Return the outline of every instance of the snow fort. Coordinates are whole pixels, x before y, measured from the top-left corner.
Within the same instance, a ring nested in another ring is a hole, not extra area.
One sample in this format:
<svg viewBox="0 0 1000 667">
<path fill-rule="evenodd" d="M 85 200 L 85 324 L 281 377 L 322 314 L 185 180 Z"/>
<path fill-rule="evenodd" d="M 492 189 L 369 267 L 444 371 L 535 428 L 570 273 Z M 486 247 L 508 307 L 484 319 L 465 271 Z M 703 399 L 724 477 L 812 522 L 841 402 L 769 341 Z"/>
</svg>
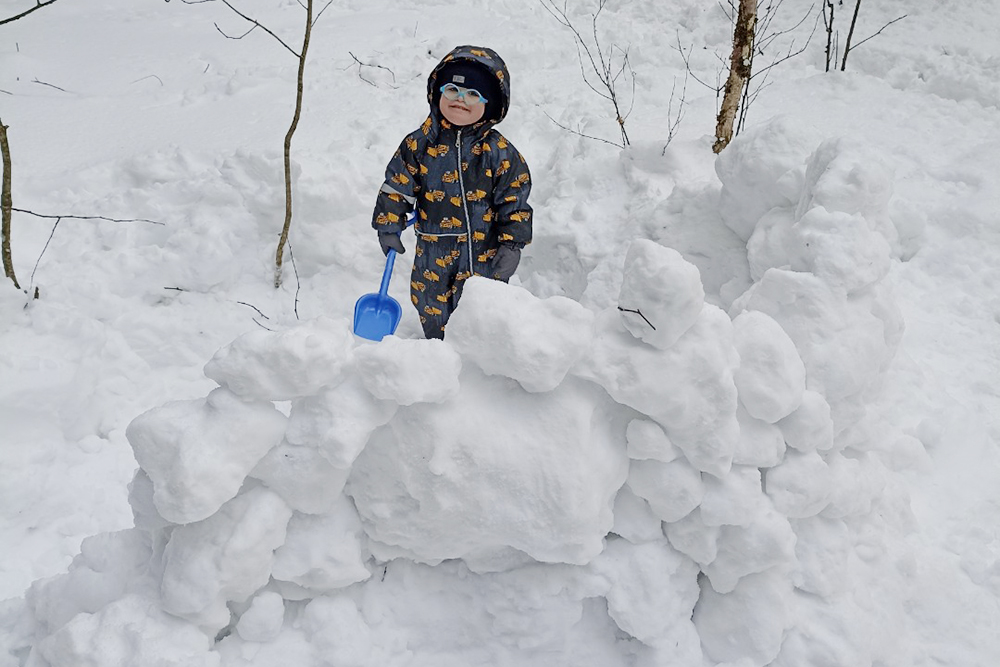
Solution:
<svg viewBox="0 0 1000 667">
<path fill-rule="evenodd" d="M 899 559 L 884 535 L 905 530 L 908 505 L 877 451 L 890 436 L 864 410 L 892 360 L 903 326 L 885 277 L 900 240 L 888 213 L 890 172 L 868 153 L 844 141 L 823 142 L 805 161 L 766 136 L 769 125 L 735 142 L 717 162 L 719 220 L 746 245 L 749 288 L 733 298 L 728 311 L 707 302 L 699 269 L 675 250 L 651 239 L 632 240 L 622 263 L 617 304 L 595 311 L 561 295 L 541 299 L 523 288 L 473 277 L 443 341 L 389 337 L 376 345 L 354 338 L 345 319 L 318 319 L 284 331 L 246 333 L 219 351 L 204 370 L 219 386 L 202 399 L 169 403 L 136 417 L 127 431 L 139 468 L 129 490 L 135 528 L 88 538 L 68 572 L 31 586 L 20 628 L 27 667 L 143 666 L 594 666 L 860 667 L 883 664 L 896 646 L 877 630 L 903 614 L 901 596 L 880 597 L 877 582 L 898 581 Z"/>
</svg>

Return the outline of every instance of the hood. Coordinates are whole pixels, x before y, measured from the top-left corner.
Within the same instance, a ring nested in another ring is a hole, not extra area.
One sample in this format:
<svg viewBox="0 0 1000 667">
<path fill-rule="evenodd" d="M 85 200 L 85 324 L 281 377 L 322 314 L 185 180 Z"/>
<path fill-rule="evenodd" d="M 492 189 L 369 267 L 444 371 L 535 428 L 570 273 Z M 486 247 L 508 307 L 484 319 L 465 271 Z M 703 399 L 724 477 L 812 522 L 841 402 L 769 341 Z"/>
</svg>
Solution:
<svg viewBox="0 0 1000 667">
<path fill-rule="evenodd" d="M 441 87 L 437 83 L 438 74 L 446 64 L 456 61 L 465 61 L 478 64 L 493 74 L 498 79 L 501 96 L 499 112 L 497 116 L 485 122 L 483 126 L 490 127 L 498 123 L 504 119 L 509 109 L 510 93 L 510 78 L 506 65 L 500 56 L 490 48 L 465 45 L 455 48 L 441 60 L 428 76 L 427 95 L 428 102 L 431 108 L 431 116 L 436 120 L 440 120 L 440 112 L 435 103 L 437 90 Z"/>
</svg>

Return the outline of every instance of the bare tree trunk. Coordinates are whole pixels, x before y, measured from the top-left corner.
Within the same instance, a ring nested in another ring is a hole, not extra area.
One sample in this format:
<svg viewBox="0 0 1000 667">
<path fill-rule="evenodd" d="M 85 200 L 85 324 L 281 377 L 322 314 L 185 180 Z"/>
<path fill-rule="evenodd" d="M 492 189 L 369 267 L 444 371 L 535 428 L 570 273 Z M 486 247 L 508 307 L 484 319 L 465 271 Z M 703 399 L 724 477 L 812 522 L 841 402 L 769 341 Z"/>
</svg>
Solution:
<svg viewBox="0 0 1000 667">
<path fill-rule="evenodd" d="M 757 0 L 740 0 L 739 10 L 735 26 L 730 71 L 724 90 L 723 101 L 717 118 L 716 141 L 713 147 L 713 152 L 718 153 L 726 147 L 733 137 L 733 125 L 738 111 L 740 99 L 751 74 L 752 51 L 754 43 L 757 12 Z"/>
<path fill-rule="evenodd" d="M 313 20 L 313 0 L 307 0 L 306 9 L 306 23 L 302 50 L 299 56 L 296 103 L 293 119 L 284 141 L 284 169 L 286 202 L 284 223 L 276 252 L 275 263 L 274 285 L 277 289 L 281 286 L 283 257 L 284 247 L 287 243 L 292 217 L 292 183 L 290 153 L 292 137 L 297 127 L 301 113 L 302 105 L 304 72 Z"/>
<path fill-rule="evenodd" d="M 16 288 L 20 289 L 14 270 L 12 262 L 10 243 L 12 208 L 11 181 L 11 162 L 9 144 L 5 126 L 0 118 L 0 152 L 2 156 L 3 171 L 2 176 L 2 191 L 0 191 L 0 214 L 2 214 L 2 252 L 2 259 L 6 278 L 10 278 Z"/>
<path fill-rule="evenodd" d="M 833 38 L 834 6 L 832 0 L 825 0 L 825 4 L 822 10 L 827 34 L 827 38 L 825 54 L 825 71 L 830 72 L 831 61 L 835 63 L 836 58 L 836 54 L 832 52 Z M 829 10 L 829 14 L 827 16 L 827 10 Z"/>
<path fill-rule="evenodd" d="M 846 41 L 843 58 L 841 66 L 841 71 L 846 71 L 846 63 L 848 55 L 851 49 L 851 44 L 860 8 L 861 0 L 857 0 L 849 30 Z"/>
</svg>

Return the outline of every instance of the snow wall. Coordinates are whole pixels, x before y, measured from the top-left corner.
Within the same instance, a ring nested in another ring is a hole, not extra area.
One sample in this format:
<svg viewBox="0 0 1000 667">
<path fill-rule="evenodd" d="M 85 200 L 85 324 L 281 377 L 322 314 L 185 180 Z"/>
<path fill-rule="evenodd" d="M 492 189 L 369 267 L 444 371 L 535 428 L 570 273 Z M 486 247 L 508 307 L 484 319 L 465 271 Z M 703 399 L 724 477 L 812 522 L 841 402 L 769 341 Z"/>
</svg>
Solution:
<svg viewBox="0 0 1000 667">
<path fill-rule="evenodd" d="M 596 313 L 565 297 L 537 298 L 524 289 L 482 279 L 471 279 L 444 341 L 388 338 L 376 345 L 354 339 L 345 320 L 315 320 L 282 332 L 252 331 L 219 351 L 204 370 L 220 386 L 202 400 L 169 403 L 137 417 L 127 431 L 140 467 L 129 490 L 135 528 L 88 538 L 68 572 L 30 587 L 22 620 L 20 661 L 30 667 L 185 665 L 620 665 L 838 667 L 880 664 L 903 638 L 879 631 L 903 614 L 877 587 L 893 585 L 904 559 L 893 551 L 890 534 L 905 528 L 909 505 L 894 484 L 864 408 L 892 359 L 903 327 L 885 279 L 899 239 L 888 213 L 890 173 L 867 153 L 842 141 L 825 142 L 803 164 L 791 164 L 767 127 L 734 143 L 717 162 L 722 220 L 746 242 L 753 284 L 726 312 L 706 302 L 698 270 L 672 249 L 645 239 L 632 242 L 624 262 L 618 306 Z"/>
</svg>

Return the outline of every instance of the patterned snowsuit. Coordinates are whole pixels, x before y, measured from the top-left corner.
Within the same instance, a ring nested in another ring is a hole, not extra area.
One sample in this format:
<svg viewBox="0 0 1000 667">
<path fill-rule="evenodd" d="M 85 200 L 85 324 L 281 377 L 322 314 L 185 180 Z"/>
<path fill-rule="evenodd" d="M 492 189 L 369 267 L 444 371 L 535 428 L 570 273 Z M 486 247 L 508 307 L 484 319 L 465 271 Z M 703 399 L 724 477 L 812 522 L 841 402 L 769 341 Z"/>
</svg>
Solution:
<svg viewBox="0 0 1000 667">
<path fill-rule="evenodd" d="M 387 166 L 385 181 L 379 193 L 373 216 L 373 227 L 380 232 L 402 232 L 408 211 L 417 210 L 415 229 L 417 242 L 411 279 L 411 299 L 419 314 L 426 338 L 443 338 L 447 321 L 459 301 L 465 280 L 473 275 L 496 278 L 491 265 L 501 241 L 521 247 L 532 240 L 532 210 L 527 201 L 530 190 L 530 174 L 522 155 L 493 127 L 505 117 L 509 106 L 510 88 L 507 68 L 501 58 L 491 49 L 465 46 L 454 49 L 432 71 L 427 82 L 430 114 L 421 127 L 406 137 Z M 462 59 L 481 64 L 497 77 L 503 97 L 499 118 L 485 119 L 471 126 L 455 127 L 445 120 L 434 102 L 438 73 L 446 63 Z"/>
</svg>

